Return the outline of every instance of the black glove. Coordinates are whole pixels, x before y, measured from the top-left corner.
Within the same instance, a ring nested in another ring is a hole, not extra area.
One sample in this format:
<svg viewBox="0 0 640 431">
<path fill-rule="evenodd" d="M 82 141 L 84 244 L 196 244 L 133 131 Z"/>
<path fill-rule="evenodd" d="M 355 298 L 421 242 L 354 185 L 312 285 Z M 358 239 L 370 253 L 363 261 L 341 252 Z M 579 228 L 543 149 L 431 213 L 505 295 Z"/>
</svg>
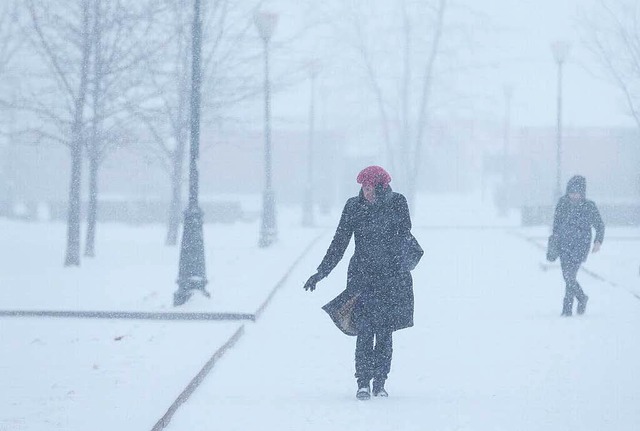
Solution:
<svg viewBox="0 0 640 431">
<path fill-rule="evenodd" d="M 316 273 L 311 276 L 307 281 L 304 286 L 304 290 L 314 291 L 316 287 L 316 285 L 323 277 L 318 273 Z"/>
</svg>

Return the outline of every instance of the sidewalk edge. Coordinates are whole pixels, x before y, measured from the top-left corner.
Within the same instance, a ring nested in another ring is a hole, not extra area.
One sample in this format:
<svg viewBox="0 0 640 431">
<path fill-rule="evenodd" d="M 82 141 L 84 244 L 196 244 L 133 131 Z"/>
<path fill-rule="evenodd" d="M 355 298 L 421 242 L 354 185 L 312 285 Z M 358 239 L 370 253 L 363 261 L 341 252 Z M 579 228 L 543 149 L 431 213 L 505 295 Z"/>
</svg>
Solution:
<svg viewBox="0 0 640 431">
<path fill-rule="evenodd" d="M 153 426 L 152 431 L 161 431 L 168 425 L 175 413 L 182 404 L 186 402 L 204 380 L 215 364 L 229 349 L 235 345 L 245 332 L 244 325 L 241 325 L 239 329 L 230 337 L 224 345 L 219 348 L 198 373 L 190 382 L 182 392 L 172 404 L 167 411 L 157 423 Z"/>
</svg>

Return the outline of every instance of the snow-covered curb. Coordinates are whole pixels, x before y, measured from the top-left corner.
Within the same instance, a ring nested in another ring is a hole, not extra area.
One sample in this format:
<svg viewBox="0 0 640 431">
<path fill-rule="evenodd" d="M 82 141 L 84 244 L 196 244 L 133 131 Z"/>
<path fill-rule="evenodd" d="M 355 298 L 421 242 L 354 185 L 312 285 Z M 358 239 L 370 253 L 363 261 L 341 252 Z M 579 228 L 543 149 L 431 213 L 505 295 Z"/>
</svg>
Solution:
<svg viewBox="0 0 640 431">
<path fill-rule="evenodd" d="M 151 431 L 159 431 L 165 428 L 170 423 L 171 419 L 180 406 L 185 403 L 206 377 L 209 373 L 215 364 L 228 350 L 234 346 L 244 333 L 244 325 L 242 325 L 213 355 L 206 363 L 194 378 L 190 382 L 187 386 L 171 405 L 167 411 L 153 427 Z"/>
</svg>

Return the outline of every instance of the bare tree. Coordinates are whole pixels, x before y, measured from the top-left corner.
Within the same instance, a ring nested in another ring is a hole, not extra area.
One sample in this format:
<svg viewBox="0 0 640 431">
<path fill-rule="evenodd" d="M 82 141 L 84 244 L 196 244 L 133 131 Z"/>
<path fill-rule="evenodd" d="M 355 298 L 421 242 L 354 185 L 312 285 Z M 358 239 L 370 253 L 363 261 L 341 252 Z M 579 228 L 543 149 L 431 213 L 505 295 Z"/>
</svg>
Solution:
<svg viewBox="0 0 640 431">
<path fill-rule="evenodd" d="M 435 68 L 439 56 L 445 25 L 445 14 L 448 4 L 448 0 L 434 0 L 422 2 L 410 2 L 402 0 L 398 2 L 383 2 L 384 12 L 380 13 L 381 3 L 350 2 L 343 14 L 348 24 L 345 32 L 349 35 L 343 39 L 350 43 L 360 60 L 367 84 L 376 103 L 387 158 L 401 187 L 405 188 L 410 203 L 414 202 L 417 181 L 432 103 L 432 91 L 435 79 Z M 384 38 L 391 39 L 391 48 L 385 49 Z M 400 36 L 395 40 L 391 34 Z M 398 64 L 400 69 L 393 69 Z"/>
<path fill-rule="evenodd" d="M 111 152 L 120 145 L 131 141 L 135 134 L 128 131 L 131 121 L 129 107 L 141 103 L 152 96 L 146 84 L 151 76 L 145 68 L 147 58 L 155 55 L 167 42 L 167 37 L 156 29 L 158 15 L 164 10 L 154 5 L 158 2 L 122 0 L 93 0 L 92 27 L 92 67 L 89 104 L 91 117 L 89 123 L 88 139 L 86 141 L 89 166 L 89 178 L 85 256 L 95 256 L 95 241 L 98 207 L 98 176 L 101 165 Z"/>
<path fill-rule="evenodd" d="M 13 61 L 24 44 L 24 38 L 20 32 L 19 23 L 20 16 L 17 1 L 7 0 L 0 5 L 0 108 L 4 122 L 0 120 L 0 133 L 7 136 L 8 142 L 2 163 L 2 179 L 6 187 L 4 199 L 9 205 L 7 208 L 8 212 L 13 202 L 15 192 L 13 183 L 15 176 L 14 156 L 16 111 L 15 106 L 18 83 L 16 74 L 11 72 Z"/>
<path fill-rule="evenodd" d="M 169 0 L 165 23 L 165 31 L 172 36 L 170 44 L 161 57 L 147 60 L 148 68 L 151 72 L 150 82 L 158 97 L 148 101 L 142 106 L 130 106 L 131 113 L 143 123 L 151 138 L 143 142 L 145 152 L 152 155 L 158 161 L 170 178 L 171 193 L 166 244 L 174 246 L 177 242 L 184 176 L 184 160 L 189 130 L 189 109 L 190 67 L 190 27 L 192 8 L 188 7 L 189 0 Z"/>
<path fill-rule="evenodd" d="M 39 137 L 57 141 L 69 146 L 71 158 L 71 174 L 69 190 L 69 205 L 67 227 L 67 242 L 64 266 L 80 266 L 80 233 L 82 152 L 85 138 L 84 131 L 85 110 L 89 86 L 92 42 L 91 17 L 91 0 L 82 0 L 66 2 L 63 6 L 55 2 L 27 0 L 26 5 L 30 18 L 30 29 L 29 33 L 31 45 L 46 65 L 48 72 L 44 77 L 44 87 L 32 92 L 28 100 L 20 102 L 20 107 L 35 114 L 41 124 L 35 131 Z"/>
<path fill-rule="evenodd" d="M 617 86 L 623 95 L 630 113 L 636 123 L 640 128 L 640 4 L 635 0 L 598 0 L 589 14 L 582 17 L 581 24 L 586 45 L 599 61 L 608 78 Z"/>
<path fill-rule="evenodd" d="M 83 155 L 87 156 L 89 171 L 86 243 L 85 256 L 94 256 L 98 198 L 98 176 L 100 167 L 109 154 L 123 142 L 131 142 L 129 106 L 143 101 L 150 97 L 142 84 L 149 75 L 144 68 L 144 60 L 161 49 L 167 37 L 154 29 L 157 15 L 162 11 L 153 0 L 75 0 L 69 3 L 52 0 L 40 2 L 30 0 L 25 4 L 31 21 L 25 31 L 36 53 L 45 66 L 45 70 L 34 72 L 30 94 L 19 100 L 18 108 L 30 113 L 38 120 L 38 125 L 28 131 L 38 139 L 62 143 L 70 148 L 72 156 L 67 255 L 64 265 L 79 265 L 81 201 L 80 197 Z"/>
</svg>

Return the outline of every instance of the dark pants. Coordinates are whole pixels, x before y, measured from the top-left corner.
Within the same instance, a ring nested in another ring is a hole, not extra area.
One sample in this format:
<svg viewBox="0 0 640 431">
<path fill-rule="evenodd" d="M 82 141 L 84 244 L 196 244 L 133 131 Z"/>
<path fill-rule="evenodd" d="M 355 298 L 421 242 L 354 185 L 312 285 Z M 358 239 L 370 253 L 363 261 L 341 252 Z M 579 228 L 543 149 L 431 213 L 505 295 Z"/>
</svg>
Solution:
<svg viewBox="0 0 640 431">
<path fill-rule="evenodd" d="M 392 331 L 380 331 L 376 332 L 373 328 L 368 327 L 360 330 L 356 340 L 355 363 L 356 372 L 355 376 L 358 381 L 358 387 L 367 387 L 372 378 L 374 383 L 383 384 L 390 370 L 392 355 Z"/>
<path fill-rule="evenodd" d="M 580 302 L 584 301 L 586 297 L 580 285 L 577 281 L 577 274 L 581 265 L 581 262 L 570 261 L 561 259 L 561 267 L 566 286 L 565 296 L 563 303 L 563 314 L 571 314 L 573 306 L 574 297 Z"/>
</svg>

